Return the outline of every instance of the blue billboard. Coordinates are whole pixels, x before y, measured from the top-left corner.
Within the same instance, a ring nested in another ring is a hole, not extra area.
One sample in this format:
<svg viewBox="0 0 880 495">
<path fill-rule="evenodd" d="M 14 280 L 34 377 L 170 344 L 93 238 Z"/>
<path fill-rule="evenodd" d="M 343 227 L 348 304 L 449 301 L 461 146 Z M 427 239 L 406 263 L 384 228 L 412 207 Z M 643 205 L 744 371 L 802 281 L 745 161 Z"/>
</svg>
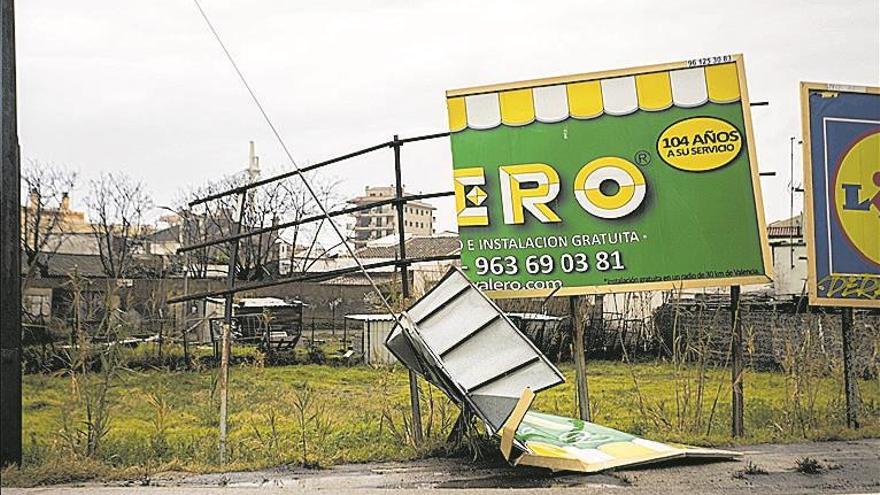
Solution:
<svg viewBox="0 0 880 495">
<path fill-rule="evenodd" d="M 808 287 L 811 304 L 856 307 L 880 307 L 880 88 L 859 87 L 829 84 L 801 83 L 801 92 L 804 138 L 806 240 L 808 251 Z"/>
</svg>

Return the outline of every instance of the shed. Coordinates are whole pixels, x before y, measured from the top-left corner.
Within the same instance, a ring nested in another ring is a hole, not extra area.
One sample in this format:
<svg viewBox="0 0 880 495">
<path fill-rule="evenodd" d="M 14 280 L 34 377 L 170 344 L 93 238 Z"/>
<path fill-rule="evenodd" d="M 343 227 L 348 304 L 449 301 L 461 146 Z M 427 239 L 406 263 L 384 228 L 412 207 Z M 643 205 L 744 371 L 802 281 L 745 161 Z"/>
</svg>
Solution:
<svg viewBox="0 0 880 495">
<path fill-rule="evenodd" d="M 298 300 L 288 301 L 273 297 L 257 297 L 255 298 L 243 298 L 234 305 L 234 323 L 237 339 L 244 341 L 251 341 L 258 342 L 268 350 L 275 348 L 282 349 L 294 348 L 302 333 L 303 326 L 302 321 L 303 303 Z"/>
<path fill-rule="evenodd" d="M 390 365 L 398 362 L 394 356 L 384 345 L 389 334 L 396 324 L 393 315 L 385 313 L 386 314 L 353 314 L 344 316 L 346 319 L 361 322 L 363 326 L 362 338 L 360 342 L 361 346 L 360 350 L 363 354 L 365 363 L 371 365 Z"/>
</svg>

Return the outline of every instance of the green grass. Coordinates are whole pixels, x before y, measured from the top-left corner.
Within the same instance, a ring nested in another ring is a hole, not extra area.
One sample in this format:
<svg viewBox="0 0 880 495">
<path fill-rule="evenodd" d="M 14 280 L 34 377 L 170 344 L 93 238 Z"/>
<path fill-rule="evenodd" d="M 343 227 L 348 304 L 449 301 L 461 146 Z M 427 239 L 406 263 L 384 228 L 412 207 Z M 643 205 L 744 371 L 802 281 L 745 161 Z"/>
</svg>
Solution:
<svg viewBox="0 0 880 495">
<path fill-rule="evenodd" d="M 458 411 L 435 388 L 422 405 L 424 421 L 432 426 L 425 445 L 416 449 L 407 436 L 408 395 L 406 371 L 400 368 L 390 371 L 364 367 L 336 367 L 317 365 L 263 367 L 247 364 L 231 368 L 228 463 L 220 467 L 217 455 L 217 398 L 213 388 L 216 370 L 170 372 L 157 370 L 124 372 L 122 380 L 111 392 L 110 429 L 95 459 L 86 459 L 62 436 L 64 413 L 75 422 L 83 419 L 83 410 L 70 399 L 75 396 L 70 379 L 59 375 L 32 374 L 24 376 L 24 466 L 20 469 L 6 469 L 2 477 L 3 486 L 31 485 L 96 478 L 139 478 L 163 470 L 211 471 L 252 469 L 290 463 L 327 466 L 338 463 L 412 459 L 430 454 L 440 448 Z M 594 422 L 654 439 L 709 445 L 731 445 L 729 370 L 708 371 L 703 383 L 702 410 L 695 408 L 698 382 L 692 369 L 678 370 L 665 363 L 626 364 L 614 362 L 590 362 L 588 369 Z M 781 373 L 747 372 L 745 376 L 745 437 L 735 443 L 749 443 L 880 436 L 880 380 L 860 381 L 862 430 L 852 431 L 845 429 L 840 380 L 830 377 L 802 380 Z M 570 416 L 576 415 L 572 367 L 562 366 L 568 382 L 539 394 L 533 409 Z M 303 457 L 296 404 L 303 382 L 312 388 L 312 402 L 307 408 L 307 453 Z M 720 383 L 719 400 L 711 412 Z M 812 398 L 812 409 L 805 405 Z"/>
</svg>

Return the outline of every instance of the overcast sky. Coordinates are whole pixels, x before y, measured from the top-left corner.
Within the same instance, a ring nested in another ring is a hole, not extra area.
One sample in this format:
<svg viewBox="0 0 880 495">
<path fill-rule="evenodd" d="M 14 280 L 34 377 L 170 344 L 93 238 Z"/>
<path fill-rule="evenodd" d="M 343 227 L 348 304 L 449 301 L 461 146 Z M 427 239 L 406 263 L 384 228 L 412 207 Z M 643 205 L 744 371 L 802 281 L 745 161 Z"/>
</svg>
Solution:
<svg viewBox="0 0 880 495">
<path fill-rule="evenodd" d="M 762 180 L 768 221 L 788 216 L 789 136 L 800 136 L 797 83 L 802 80 L 877 85 L 880 74 L 880 9 L 878 0 L 818 1 L 559 1 L 533 2 L 381 1 L 322 2 L 202 0 L 205 8 L 299 162 L 314 162 L 389 139 L 394 132 L 406 136 L 446 131 L 445 89 L 649 64 L 722 54 L 744 53 L 751 99 L 771 103 L 753 110 L 760 169 L 779 174 Z M 24 0 L 16 3 L 21 156 L 78 169 L 86 180 L 103 170 L 123 170 L 147 183 L 158 204 L 169 204 L 181 187 L 245 168 L 248 140 L 255 140 L 264 168 L 285 169 L 290 166 L 190 0 Z M 451 158 L 447 139 L 404 147 L 404 180 L 409 190 L 426 192 L 451 189 Z M 391 184 L 393 174 L 390 150 L 329 171 L 343 181 L 344 194 L 356 194 L 367 184 Z M 450 203 L 438 202 L 440 229 L 454 226 Z M 796 182 L 800 181 L 800 152 L 796 152 Z M 74 203 L 81 204 L 84 185 Z"/>
</svg>

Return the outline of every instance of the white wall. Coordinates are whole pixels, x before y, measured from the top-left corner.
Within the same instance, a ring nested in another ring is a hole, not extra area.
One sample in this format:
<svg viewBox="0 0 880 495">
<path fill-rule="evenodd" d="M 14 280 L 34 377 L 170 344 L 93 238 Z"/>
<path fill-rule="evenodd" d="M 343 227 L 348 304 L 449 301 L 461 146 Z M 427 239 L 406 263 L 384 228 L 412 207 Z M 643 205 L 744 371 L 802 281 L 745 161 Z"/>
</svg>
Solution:
<svg viewBox="0 0 880 495">
<path fill-rule="evenodd" d="M 774 272 L 774 277 L 773 288 L 776 295 L 801 295 L 804 287 L 804 282 L 807 276 L 807 265 L 806 261 L 801 259 L 807 257 L 805 245 L 796 241 L 793 248 L 787 243 L 771 244 Z"/>
</svg>

